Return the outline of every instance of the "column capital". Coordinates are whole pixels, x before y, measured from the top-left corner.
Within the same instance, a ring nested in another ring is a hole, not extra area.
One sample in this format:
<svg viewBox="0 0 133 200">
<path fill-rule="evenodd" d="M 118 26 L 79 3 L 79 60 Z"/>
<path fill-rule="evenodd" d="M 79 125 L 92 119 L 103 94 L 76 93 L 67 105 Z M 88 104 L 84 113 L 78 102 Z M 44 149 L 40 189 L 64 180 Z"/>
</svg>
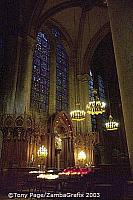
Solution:
<svg viewBox="0 0 133 200">
<path fill-rule="evenodd" d="M 29 48 L 33 50 L 31 51 L 34 51 L 36 43 L 36 39 L 28 35 L 24 36 L 26 37 L 20 38 L 21 41 L 23 41 L 23 45 L 24 47 L 29 49 Z"/>
<path fill-rule="evenodd" d="M 89 75 L 86 73 L 87 74 L 83 74 L 77 75 L 77 79 L 82 82 L 88 82 L 89 78 Z"/>
</svg>

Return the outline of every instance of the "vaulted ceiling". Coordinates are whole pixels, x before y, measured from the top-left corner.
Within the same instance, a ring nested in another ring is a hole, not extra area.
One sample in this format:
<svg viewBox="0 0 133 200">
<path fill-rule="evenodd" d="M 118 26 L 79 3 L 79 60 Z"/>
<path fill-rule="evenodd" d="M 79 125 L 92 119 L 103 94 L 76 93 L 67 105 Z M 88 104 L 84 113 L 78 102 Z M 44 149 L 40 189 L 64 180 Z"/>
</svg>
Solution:
<svg viewBox="0 0 133 200">
<path fill-rule="evenodd" d="M 110 29 L 103 30 L 103 27 L 106 27 L 107 23 L 109 25 L 108 11 L 106 6 L 102 0 L 35 0 L 26 0 L 21 3 L 24 26 L 28 30 L 29 34 L 34 37 L 41 28 L 43 26 L 49 21 L 50 21 L 57 25 L 66 36 L 68 36 L 69 45 L 73 46 L 73 48 L 77 50 L 77 54 L 79 58 L 79 65 L 86 65 L 84 62 L 86 55 L 90 53 L 89 50 L 93 52 L 93 48 L 89 47 L 90 43 L 94 43 L 94 50 L 98 44 L 110 30 Z M 28 28 L 27 26 L 28 23 Z"/>
</svg>

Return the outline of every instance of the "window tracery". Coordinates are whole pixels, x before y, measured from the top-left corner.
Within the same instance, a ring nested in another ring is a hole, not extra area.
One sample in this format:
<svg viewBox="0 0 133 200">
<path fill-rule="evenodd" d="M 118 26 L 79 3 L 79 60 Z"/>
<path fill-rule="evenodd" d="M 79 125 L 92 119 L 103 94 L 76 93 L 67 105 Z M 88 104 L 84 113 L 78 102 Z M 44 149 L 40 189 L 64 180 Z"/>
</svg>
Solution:
<svg viewBox="0 0 133 200">
<path fill-rule="evenodd" d="M 33 63 L 32 76 L 32 80 L 31 99 L 31 107 L 38 111 L 38 110 L 41 111 L 45 112 L 48 110 L 49 92 L 49 88 L 50 82 L 49 84 L 50 72 L 49 66 L 50 54 L 50 46 L 49 41 L 46 34 L 41 32 L 39 32 L 37 36 L 37 42 L 33 57 Z"/>
</svg>

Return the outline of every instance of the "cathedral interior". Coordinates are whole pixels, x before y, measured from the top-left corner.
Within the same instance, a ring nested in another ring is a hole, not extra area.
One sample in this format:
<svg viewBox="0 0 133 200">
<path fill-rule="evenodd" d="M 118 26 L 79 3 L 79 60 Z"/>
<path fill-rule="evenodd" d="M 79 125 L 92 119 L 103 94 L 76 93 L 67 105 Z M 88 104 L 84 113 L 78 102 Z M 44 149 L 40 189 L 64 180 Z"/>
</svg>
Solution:
<svg viewBox="0 0 133 200">
<path fill-rule="evenodd" d="M 84 199 L 88 193 L 97 199 L 114 200 L 122 200 L 133 199 L 132 185 L 133 163 L 133 138 L 132 134 L 133 126 L 133 103 L 132 99 L 133 95 L 133 58 L 132 54 L 133 48 L 133 2 L 128 0 L 24 0 L 0 0 L 1 27 L 0 32 L 0 175 L 1 179 L 0 186 L 0 194 L 5 195 L 11 192 L 19 192 L 29 191 L 38 192 L 50 191 L 52 195 L 54 193 L 64 193 L 71 192 L 71 194 L 78 192 L 84 193 Z M 59 178 L 48 180 L 40 175 L 51 172 Z M 66 175 L 64 170 L 68 170 Z M 84 170 L 87 174 L 83 175 Z"/>
</svg>

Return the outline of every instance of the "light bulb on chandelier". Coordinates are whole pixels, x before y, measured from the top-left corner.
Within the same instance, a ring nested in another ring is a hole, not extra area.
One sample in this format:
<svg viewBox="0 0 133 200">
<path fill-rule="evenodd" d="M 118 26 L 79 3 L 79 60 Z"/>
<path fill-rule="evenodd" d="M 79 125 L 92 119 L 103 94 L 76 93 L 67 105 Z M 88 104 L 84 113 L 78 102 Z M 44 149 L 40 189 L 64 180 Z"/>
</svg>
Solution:
<svg viewBox="0 0 133 200">
<path fill-rule="evenodd" d="M 114 121 L 114 120 L 111 114 L 110 113 L 109 120 L 107 123 L 105 123 L 106 130 L 111 131 L 118 130 L 119 126 L 119 123 Z"/>
<path fill-rule="evenodd" d="M 84 110 L 76 109 L 72 111 L 71 110 L 70 115 L 72 120 L 75 121 L 81 121 L 85 120 L 86 112 Z M 77 103 L 76 106 L 80 105 L 81 104 Z"/>
<path fill-rule="evenodd" d="M 108 122 L 105 123 L 105 126 L 106 130 L 111 131 L 113 131 L 118 130 L 119 126 L 119 123 L 115 121 L 114 120 L 111 114 L 111 107 L 110 102 L 109 89 L 109 84 L 108 86 L 108 95 L 109 107 L 110 113 Z"/>
<path fill-rule="evenodd" d="M 106 103 L 99 100 L 98 96 L 97 95 L 97 90 L 94 90 L 93 92 L 94 96 L 92 100 L 93 101 L 88 102 L 87 106 L 86 104 L 86 110 L 88 111 L 86 111 L 88 114 L 95 115 L 101 114 L 105 112 Z"/>
</svg>

